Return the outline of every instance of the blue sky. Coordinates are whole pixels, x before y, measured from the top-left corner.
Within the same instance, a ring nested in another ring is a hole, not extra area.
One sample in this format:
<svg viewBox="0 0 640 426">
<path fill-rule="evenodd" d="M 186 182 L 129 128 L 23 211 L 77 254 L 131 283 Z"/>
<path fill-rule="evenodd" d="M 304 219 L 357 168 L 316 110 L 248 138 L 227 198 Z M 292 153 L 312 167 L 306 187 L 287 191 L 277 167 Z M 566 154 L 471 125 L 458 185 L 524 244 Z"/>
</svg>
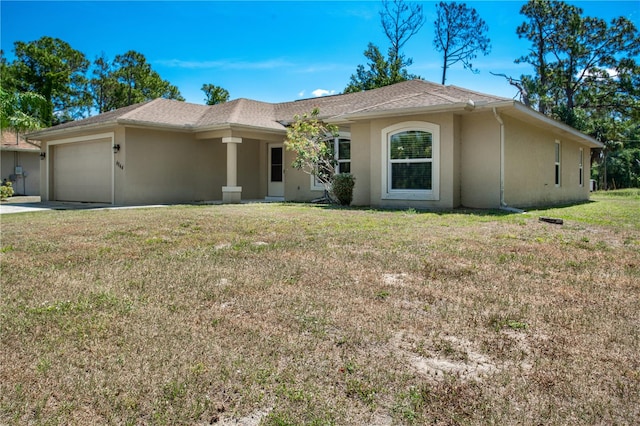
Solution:
<svg viewBox="0 0 640 426">
<path fill-rule="evenodd" d="M 78 1 L 0 1 L 1 47 L 9 61 L 13 60 L 13 42 L 32 41 L 44 36 L 60 38 L 82 52 L 92 61 L 103 52 L 110 58 L 130 50 L 140 51 L 162 77 L 177 86 L 188 102 L 204 103 L 201 84 L 210 83 L 228 89 L 231 99 L 248 98 L 269 102 L 279 102 L 341 92 L 347 85 L 358 64 L 366 64 L 363 53 L 370 41 L 386 52 L 388 45 L 380 24 L 381 1 L 333 1 L 323 2 L 301 1 L 180 1 L 114 1 L 100 2 Z M 518 39 L 515 29 L 524 20 L 519 11 L 524 1 L 472 1 L 465 2 L 475 8 L 488 24 L 493 49 L 488 56 L 478 57 L 473 63 L 481 72 L 474 74 L 457 65 L 448 72 L 447 83 L 487 93 L 509 97 L 515 96 L 515 90 L 501 78 L 493 76 L 489 72 L 502 73 L 516 77 L 531 72 L 527 65 L 513 63 L 530 47 L 526 41 Z M 441 82 L 441 58 L 432 45 L 436 2 L 422 2 L 427 22 L 402 50 L 415 61 L 408 71 L 430 81 Z M 640 27 L 640 2 L 635 1 L 569 1 L 583 9 L 585 15 L 602 17 L 608 21 L 617 16 L 625 16 Z"/>
</svg>

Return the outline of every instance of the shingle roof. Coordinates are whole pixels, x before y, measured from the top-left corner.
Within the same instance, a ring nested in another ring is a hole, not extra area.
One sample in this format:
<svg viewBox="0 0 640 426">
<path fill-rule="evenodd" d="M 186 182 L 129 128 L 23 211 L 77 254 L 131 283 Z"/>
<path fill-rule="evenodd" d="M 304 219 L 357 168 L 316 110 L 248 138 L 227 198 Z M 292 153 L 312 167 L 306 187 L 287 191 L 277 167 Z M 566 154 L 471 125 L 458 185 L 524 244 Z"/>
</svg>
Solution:
<svg viewBox="0 0 640 426">
<path fill-rule="evenodd" d="M 14 131 L 7 129 L 3 129 L 0 133 L 1 142 L 0 146 L 3 151 L 40 151 L 40 145 L 34 142 L 27 142 L 21 134 L 17 139 L 16 133 Z"/>
<path fill-rule="evenodd" d="M 81 126 L 86 126 L 105 123 L 114 122 L 120 117 L 127 114 L 127 113 L 136 109 L 153 101 L 149 101 L 147 102 L 135 104 L 115 110 L 107 112 L 80 120 L 72 121 L 54 126 L 45 130 L 59 130 L 69 128 L 73 128 Z"/>
<path fill-rule="evenodd" d="M 333 118 L 361 112 L 390 112 L 412 108 L 445 106 L 471 101 L 477 102 L 494 102 L 508 100 L 504 98 L 480 93 L 454 86 L 446 86 L 421 80 L 411 80 L 367 91 L 272 104 L 243 98 L 212 106 L 193 104 L 160 98 L 144 103 L 137 104 L 91 117 L 86 119 L 65 123 L 35 134 L 46 133 L 50 131 L 111 123 L 116 124 L 135 124 L 178 128 L 195 130 L 224 125 L 241 125 L 276 130 L 284 130 L 283 122 L 290 122 L 295 115 L 302 115 L 316 108 L 320 109 L 320 118 Z"/>
<path fill-rule="evenodd" d="M 368 91 L 309 99 L 280 104 L 276 104 L 277 116 L 279 120 L 289 120 L 296 114 L 302 114 L 311 110 L 316 107 L 320 109 L 320 116 L 324 118 L 341 116 L 367 110 L 390 111 L 413 108 L 442 105 L 443 106 L 460 103 L 464 103 L 470 100 L 477 102 L 505 101 L 506 98 L 483 94 L 454 86 L 446 86 L 421 80 L 411 80 Z"/>
<path fill-rule="evenodd" d="M 271 129 L 282 129 L 282 125 L 278 123 L 275 117 L 275 105 L 273 104 L 241 98 L 233 101 L 211 106 L 203 115 L 198 122 L 198 127 L 207 127 L 225 124 L 234 124 Z"/>
<path fill-rule="evenodd" d="M 124 114 L 118 117 L 118 122 L 127 122 L 141 124 L 147 124 L 191 128 L 196 126 L 199 120 L 208 110 L 208 106 L 183 102 L 179 101 L 160 98 L 145 103 L 134 109 L 128 111 Z"/>
</svg>

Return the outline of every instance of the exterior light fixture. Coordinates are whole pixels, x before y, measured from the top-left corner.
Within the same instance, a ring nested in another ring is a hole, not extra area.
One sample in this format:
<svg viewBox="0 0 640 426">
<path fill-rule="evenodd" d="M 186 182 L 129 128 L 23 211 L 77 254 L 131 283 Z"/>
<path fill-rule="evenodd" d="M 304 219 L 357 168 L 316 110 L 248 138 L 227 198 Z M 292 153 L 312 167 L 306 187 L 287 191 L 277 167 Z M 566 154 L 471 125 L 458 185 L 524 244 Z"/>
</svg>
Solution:
<svg viewBox="0 0 640 426">
<path fill-rule="evenodd" d="M 114 154 L 119 152 L 120 150 L 120 145 L 118 144 L 114 144 L 113 147 L 113 152 Z"/>
<path fill-rule="evenodd" d="M 40 155 L 40 160 L 45 160 L 46 156 L 46 152 L 42 151 L 44 152 L 40 152 L 39 157 Z"/>
</svg>

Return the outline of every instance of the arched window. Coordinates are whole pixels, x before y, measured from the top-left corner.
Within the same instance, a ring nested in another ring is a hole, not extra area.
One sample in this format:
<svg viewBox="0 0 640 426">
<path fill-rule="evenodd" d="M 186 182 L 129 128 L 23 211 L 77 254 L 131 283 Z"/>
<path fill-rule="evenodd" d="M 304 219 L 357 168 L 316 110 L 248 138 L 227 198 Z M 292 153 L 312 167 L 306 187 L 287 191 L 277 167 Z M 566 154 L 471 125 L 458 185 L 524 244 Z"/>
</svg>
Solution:
<svg viewBox="0 0 640 426">
<path fill-rule="evenodd" d="M 421 122 L 405 122 L 382 129 L 382 199 L 427 200 L 439 200 L 439 126 L 433 123 Z"/>
</svg>

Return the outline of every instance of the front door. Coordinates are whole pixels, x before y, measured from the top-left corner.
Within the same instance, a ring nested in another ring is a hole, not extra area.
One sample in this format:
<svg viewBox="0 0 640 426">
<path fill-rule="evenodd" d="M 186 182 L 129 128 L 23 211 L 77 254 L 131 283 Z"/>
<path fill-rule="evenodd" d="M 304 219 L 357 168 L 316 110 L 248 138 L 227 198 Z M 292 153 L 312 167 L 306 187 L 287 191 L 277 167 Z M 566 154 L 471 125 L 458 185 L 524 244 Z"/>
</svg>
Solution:
<svg viewBox="0 0 640 426">
<path fill-rule="evenodd" d="M 268 197 L 284 197 L 284 152 L 282 144 L 269 144 L 268 147 L 269 174 L 268 179 Z"/>
</svg>

